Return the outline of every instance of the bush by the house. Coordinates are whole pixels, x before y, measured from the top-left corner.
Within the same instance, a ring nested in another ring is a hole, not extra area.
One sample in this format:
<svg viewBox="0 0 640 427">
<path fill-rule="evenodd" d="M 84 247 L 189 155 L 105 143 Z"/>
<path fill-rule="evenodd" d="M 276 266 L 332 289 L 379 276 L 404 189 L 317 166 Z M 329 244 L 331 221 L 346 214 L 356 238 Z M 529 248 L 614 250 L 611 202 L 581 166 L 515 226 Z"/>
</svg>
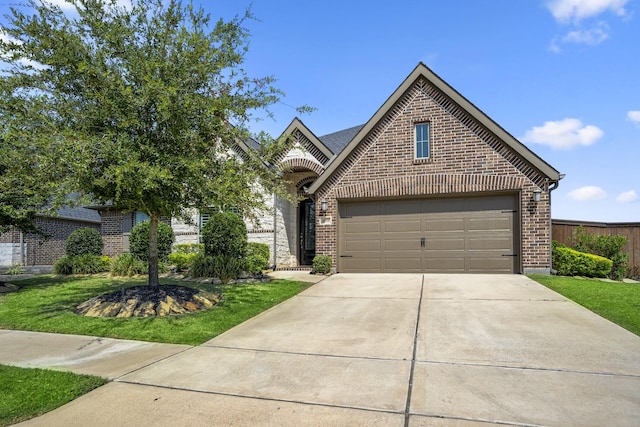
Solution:
<svg viewBox="0 0 640 427">
<path fill-rule="evenodd" d="M 88 254 L 74 256 L 66 255 L 58 259 L 55 263 L 53 269 L 54 273 L 67 275 L 74 274 L 94 274 L 109 271 L 111 264 L 111 258 L 106 256 L 100 256 Z"/>
<path fill-rule="evenodd" d="M 133 227 L 129 239 L 129 248 L 132 255 L 138 259 L 148 263 L 149 244 L 149 229 L 150 225 L 149 221 L 142 221 Z M 172 228 L 167 224 L 163 222 L 158 222 L 158 256 L 159 262 L 166 262 L 171 251 L 171 248 L 175 238 Z"/>
<path fill-rule="evenodd" d="M 222 283 L 227 283 L 239 277 L 245 266 L 244 260 L 237 258 L 233 258 L 218 256 L 211 256 L 203 254 L 198 254 L 192 263 L 189 269 L 190 275 L 193 277 L 216 277 L 220 279 Z"/>
<path fill-rule="evenodd" d="M 328 255 L 316 255 L 312 261 L 313 267 L 314 272 L 318 274 L 327 274 L 331 271 L 332 261 L 331 257 Z"/>
<path fill-rule="evenodd" d="M 557 271 L 559 275 L 574 276 L 597 277 L 606 277 L 611 271 L 613 263 L 610 259 L 605 258 L 598 255 L 580 252 L 571 248 L 559 245 L 554 245 L 553 252 L 553 268 Z"/>
<path fill-rule="evenodd" d="M 114 276 L 121 276 L 128 277 L 143 274 L 148 274 L 148 263 L 137 258 L 130 253 L 124 253 L 117 256 L 113 261 L 111 268 L 111 274 Z"/>
<path fill-rule="evenodd" d="M 247 253 L 244 264 L 244 270 L 251 275 L 260 275 L 262 271 L 268 268 L 269 256 L 270 254 L 268 245 L 263 243 L 249 242 L 247 248 Z"/>
<path fill-rule="evenodd" d="M 173 266 L 175 270 L 180 272 L 185 271 L 189 268 L 199 253 L 203 252 L 205 246 L 201 244 L 177 244 L 173 246 L 173 252 L 169 255 L 168 260 L 169 264 Z"/>
<path fill-rule="evenodd" d="M 210 218 L 201 231 L 206 255 L 237 259 L 241 259 L 246 256 L 247 246 L 247 231 L 246 226 L 243 220 L 239 215 L 229 212 L 215 212 Z"/>
<path fill-rule="evenodd" d="M 572 237 L 573 242 L 572 247 L 576 250 L 601 256 L 610 259 L 613 263 L 611 271 L 608 275 L 611 279 L 620 280 L 624 277 L 627 270 L 628 258 L 628 254 L 620 252 L 628 240 L 625 236 L 614 235 L 610 236 L 606 235 L 598 235 L 586 232 L 581 225 Z"/>
<path fill-rule="evenodd" d="M 76 256 L 88 254 L 99 256 L 102 254 L 103 246 L 103 242 L 102 237 L 99 231 L 95 229 L 86 227 L 82 227 L 75 230 L 67 237 L 65 246 L 66 254 L 70 256 Z"/>
</svg>

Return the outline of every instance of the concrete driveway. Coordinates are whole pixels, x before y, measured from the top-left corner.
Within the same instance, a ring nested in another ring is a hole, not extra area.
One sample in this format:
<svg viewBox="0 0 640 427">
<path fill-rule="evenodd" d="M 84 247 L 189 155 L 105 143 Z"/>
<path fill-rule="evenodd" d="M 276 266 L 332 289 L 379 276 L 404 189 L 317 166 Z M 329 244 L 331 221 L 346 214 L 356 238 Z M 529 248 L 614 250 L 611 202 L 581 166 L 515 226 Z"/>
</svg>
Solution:
<svg viewBox="0 0 640 427">
<path fill-rule="evenodd" d="M 166 425 L 453 426 L 523 425 L 528 426 L 638 426 L 640 422 L 640 338 L 521 275 L 501 275 L 341 274 L 328 278 L 294 298 L 200 346 L 188 348 L 182 346 L 153 348 L 153 356 L 125 374 L 121 360 L 115 381 L 25 425 L 60 426 Z"/>
</svg>

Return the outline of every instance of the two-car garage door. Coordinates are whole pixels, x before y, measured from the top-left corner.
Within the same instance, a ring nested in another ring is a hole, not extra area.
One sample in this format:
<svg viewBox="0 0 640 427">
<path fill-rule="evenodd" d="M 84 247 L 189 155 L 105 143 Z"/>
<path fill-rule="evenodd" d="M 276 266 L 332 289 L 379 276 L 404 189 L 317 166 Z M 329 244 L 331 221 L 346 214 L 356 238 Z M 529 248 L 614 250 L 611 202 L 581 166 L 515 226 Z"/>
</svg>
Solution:
<svg viewBox="0 0 640 427">
<path fill-rule="evenodd" d="M 439 273 L 519 273 L 518 210 L 518 195 L 501 195 L 431 199 L 394 200 L 339 203 L 338 238 L 338 272 L 416 272 Z"/>
</svg>

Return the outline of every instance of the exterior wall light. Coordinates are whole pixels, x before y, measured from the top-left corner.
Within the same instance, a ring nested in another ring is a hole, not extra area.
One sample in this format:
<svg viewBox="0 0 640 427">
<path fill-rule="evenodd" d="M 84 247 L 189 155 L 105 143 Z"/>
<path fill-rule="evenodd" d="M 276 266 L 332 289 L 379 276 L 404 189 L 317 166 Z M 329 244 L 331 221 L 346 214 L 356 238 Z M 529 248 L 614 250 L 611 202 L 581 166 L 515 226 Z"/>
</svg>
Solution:
<svg viewBox="0 0 640 427">
<path fill-rule="evenodd" d="M 539 190 L 535 190 L 533 193 L 533 199 L 536 203 L 540 202 L 541 198 L 541 191 Z"/>
<path fill-rule="evenodd" d="M 321 211 L 326 212 L 328 208 L 328 204 L 327 200 L 322 200 L 321 203 Z"/>
</svg>

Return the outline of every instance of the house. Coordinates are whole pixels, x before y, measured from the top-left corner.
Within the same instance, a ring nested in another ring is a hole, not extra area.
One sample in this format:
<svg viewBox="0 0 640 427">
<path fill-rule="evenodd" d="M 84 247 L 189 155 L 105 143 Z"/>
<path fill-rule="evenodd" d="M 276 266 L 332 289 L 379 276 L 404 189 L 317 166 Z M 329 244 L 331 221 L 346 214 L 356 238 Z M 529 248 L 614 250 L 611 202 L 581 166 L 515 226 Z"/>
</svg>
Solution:
<svg viewBox="0 0 640 427">
<path fill-rule="evenodd" d="M 315 255 L 326 254 L 332 258 L 334 272 L 514 273 L 549 273 L 551 266 L 551 194 L 562 177 L 560 173 L 517 140 L 421 62 L 365 124 L 319 137 L 296 117 L 282 134 L 294 138 L 294 148 L 281 156 L 279 163 L 290 192 L 300 201 L 293 203 L 269 195 L 269 209 L 257 223 L 247 222 L 249 240 L 266 243 L 271 249 L 271 262 L 279 268 L 304 268 L 310 266 Z M 127 213 L 105 206 L 99 208 L 106 255 L 114 256 L 128 249 L 128 235 L 132 227 L 145 217 L 138 213 Z M 194 212 L 191 225 L 169 218 L 178 243 L 200 242 L 200 230 L 211 214 L 211 208 Z"/>
<path fill-rule="evenodd" d="M 280 267 L 308 266 L 316 254 L 330 255 L 336 272 L 522 273 L 549 273 L 551 264 L 551 192 L 559 185 L 560 173 L 513 137 L 421 62 L 365 124 L 318 138 L 300 119 L 295 118 L 283 133 L 295 138 L 295 148 L 282 156 L 280 162 L 291 193 L 299 196 L 300 202 L 295 204 L 280 200 L 270 200 L 273 210 L 260 221 L 260 226 L 249 225 L 249 240 L 267 243 L 272 249 L 273 262 Z M 197 241 L 199 227 L 173 222 L 179 242 Z M 193 217 L 200 226 L 206 221 L 206 214 Z"/>
<path fill-rule="evenodd" d="M 35 225 L 43 231 L 44 235 L 32 234 L 24 234 L 17 231 L 11 231 L 0 234 L 0 267 L 9 267 L 13 265 L 36 266 L 52 266 L 57 259 L 65 255 L 65 248 L 66 238 L 75 230 L 82 227 L 92 228 L 100 230 L 101 222 L 99 213 L 93 210 L 82 207 L 68 207 L 57 210 L 55 215 L 37 215 L 35 219 Z"/>
</svg>

